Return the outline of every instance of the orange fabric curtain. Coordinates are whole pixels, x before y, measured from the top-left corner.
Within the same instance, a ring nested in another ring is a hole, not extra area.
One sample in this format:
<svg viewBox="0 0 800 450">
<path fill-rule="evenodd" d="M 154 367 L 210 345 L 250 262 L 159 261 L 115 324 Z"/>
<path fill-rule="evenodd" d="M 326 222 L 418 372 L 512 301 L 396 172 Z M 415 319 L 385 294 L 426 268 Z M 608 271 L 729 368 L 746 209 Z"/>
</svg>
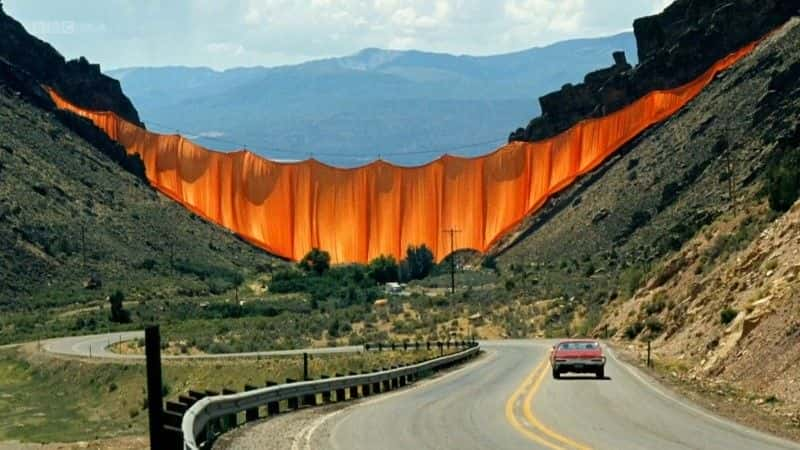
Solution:
<svg viewBox="0 0 800 450">
<path fill-rule="evenodd" d="M 549 197 L 574 182 L 576 178 L 592 170 L 642 131 L 675 113 L 703 90 L 720 73 L 754 50 L 756 42 L 719 61 L 698 79 L 672 90 L 652 92 L 623 109 L 604 117 L 582 121 L 558 136 L 535 143 L 514 142 L 479 158 L 463 158 L 448 155 L 420 167 L 400 167 L 380 160 L 354 169 L 335 168 L 314 160 L 292 163 L 268 161 L 248 151 L 225 153 L 208 150 L 179 136 L 155 134 L 125 121 L 113 113 L 85 110 L 74 105 L 52 90 L 48 90 L 56 105 L 90 119 L 132 154 L 138 154 L 144 162 L 147 177 L 154 187 L 199 215 L 230 230 L 270 252 L 297 261 L 314 247 L 330 252 L 333 263 L 366 262 L 382 254 L 402 258 L 407 245 L 427 244 L 439 261 L 452 251 L 446 229 L 456 229 L 455 249 L 487 250 L 493 243 L 544 204 Z"/>
</svg>

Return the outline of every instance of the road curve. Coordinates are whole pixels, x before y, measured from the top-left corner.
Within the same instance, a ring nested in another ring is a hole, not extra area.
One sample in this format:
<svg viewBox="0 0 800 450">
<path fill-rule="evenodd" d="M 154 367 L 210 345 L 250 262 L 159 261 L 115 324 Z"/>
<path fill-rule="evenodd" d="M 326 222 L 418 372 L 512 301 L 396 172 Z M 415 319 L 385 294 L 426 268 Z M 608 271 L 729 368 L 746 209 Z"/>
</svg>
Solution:
<svg viewBox="0 0 800 450">
<path fill-rule="evenodd" d="M 752 430 L 713 415 L 661 388 L 643 374 L 613 357 L 608 360 L 605 380 L 567 376 L 561 380 L 553 380 L 545 360 L 549 344 L 543 341 L 483 342 L 487 356 L 462 370 L 421 386 L 381 397 L 323 416 L 311 429 L 303 430 L 303 446 L 308 449 L 358 450 L 363 449 L 537 449 L 682 449 L 771 450 L 800 449 L 800 445 Z"/>
<path fill-rule="evenodd" d="M 120 360 L 142 360 L 146 357 L 142 355 L 121 354 L 108 350 L 111 345 L 120 342 L 144 338 L 144 331 L 131 331 L 83 336 L 58 338 L 42 341 L 41 346 L 45 352 L 73 357 L 115 359 Z M 217 354 L 183 355 L 162 355 L 162 359 L 178 360 L 187 359 L 211 359 L 301 355 L 302 353 L 317 354 L 350 353 L 356 353 L 364 350 L 363 346 L 342 346 L 340 347 L 316 348 L 237 353 Z"/>
</svg>

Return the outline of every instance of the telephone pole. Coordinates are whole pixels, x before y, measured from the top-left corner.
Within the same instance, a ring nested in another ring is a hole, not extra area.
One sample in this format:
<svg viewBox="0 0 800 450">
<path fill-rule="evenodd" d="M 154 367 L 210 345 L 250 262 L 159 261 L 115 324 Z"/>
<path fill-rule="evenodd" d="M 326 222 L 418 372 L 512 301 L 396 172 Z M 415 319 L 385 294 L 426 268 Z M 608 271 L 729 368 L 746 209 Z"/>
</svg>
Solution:
<svg viewBox="0 0 800 450">
<path fill-rule="evenodd" d="M 451 251 L 450 256 L 450 263 L 451 285 L 451 293 L 455 293 L 455 276 L 454 278 L 455 270 L 455 257 L 454 250 L 455 252 L 454 239 L 455 234 L 462 231 L 453 228 L 442 231 L 450 234 L 450 247 Z"/>
</svg>

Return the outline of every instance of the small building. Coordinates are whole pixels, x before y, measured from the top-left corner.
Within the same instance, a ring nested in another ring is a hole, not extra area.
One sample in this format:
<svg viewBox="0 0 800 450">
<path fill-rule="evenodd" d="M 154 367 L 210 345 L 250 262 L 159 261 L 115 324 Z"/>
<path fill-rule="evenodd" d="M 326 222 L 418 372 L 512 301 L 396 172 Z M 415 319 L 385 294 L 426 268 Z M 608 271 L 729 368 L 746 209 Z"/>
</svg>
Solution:
<svg viewBox="0 0 800 450">
<path fill-rule="evenodd" d="M 403 284 L 396 282 L 389 282 L 385 284 L 385 289 L 387 293 L 394 294 L 401 294 L 403 291 L 405 286 Z"/>
</svg>

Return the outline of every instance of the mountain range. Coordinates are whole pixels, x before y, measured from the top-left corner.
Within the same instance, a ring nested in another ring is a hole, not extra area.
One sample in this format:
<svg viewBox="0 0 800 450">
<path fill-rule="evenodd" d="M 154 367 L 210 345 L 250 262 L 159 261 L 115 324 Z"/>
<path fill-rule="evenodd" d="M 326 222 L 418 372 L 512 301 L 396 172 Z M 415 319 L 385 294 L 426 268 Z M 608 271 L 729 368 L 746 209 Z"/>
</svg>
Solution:
<svg viewBox="0 0 800 450">
<path fill-rule="evenodd" d="M 107 74 L 120 80 L 124 91 L 133 101 L 149 129 L 172 134 L 177 131 L 213 149 L 228 150 L 245 147 L 271 159 L 294 160 L 312 157 L 339 166 L 358 166 L 380 157 L 402 165 L 421 164 L 446 153 L 470 156 L 485 153 L 505 143 L 512 128 L 539 114 L 538 97 L 563 85 L 581 81 L 585 73 L 611 65 L 613 51 L 624 51 L 635 65 L 636 45 L 632 32 L 614 36 L 566 41 L 513 53 L 490 56 L 460 56 L 428 52 L 366 49 L 347 57 L 318 60 L 292 66 L 239 68 L 217 71 L 207 68 L 173 67 L 145 67 L 110 70 Z"/>
</svg>

